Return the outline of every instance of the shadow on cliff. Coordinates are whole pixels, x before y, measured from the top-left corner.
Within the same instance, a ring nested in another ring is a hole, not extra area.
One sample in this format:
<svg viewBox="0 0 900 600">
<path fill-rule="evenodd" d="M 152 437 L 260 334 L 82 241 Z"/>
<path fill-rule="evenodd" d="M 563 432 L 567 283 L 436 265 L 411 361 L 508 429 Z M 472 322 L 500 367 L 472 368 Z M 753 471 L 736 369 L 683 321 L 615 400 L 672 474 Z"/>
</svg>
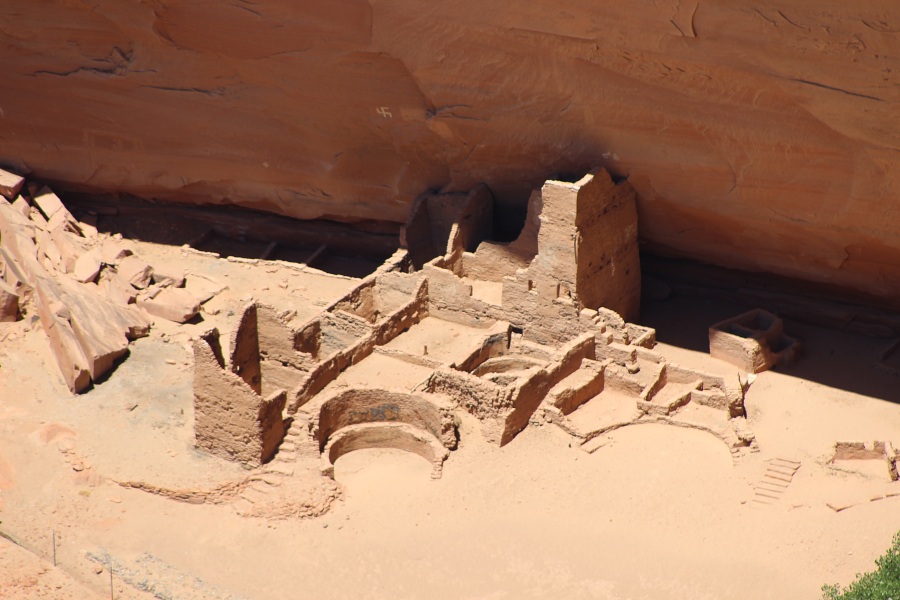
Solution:
<svg viewBox="0 0 900 600">
<path fill-rule="evenodd" d="M 378 222 L 357 223 L 353 225 L 324 220 L 314 221 L 301 221 L 267 213 L 230 206 L 205 207 L 156 202 L 118 195 L 66 194 L 66 206 L 80 219 L 95 219 L 99 231 L 148 242 L 174 246 L 188 246 L 196 250 L 244 260 L 276 260 L 305 265 L 330 274 L 362 278 L 374 272 L 398 247 L 397 226 Z"/>
<path fill-rule="evenodd" d="M 870 336 L 809 323 L 781 314 L 784 319 L 785 334 L 801 339 L 802 347 L 800 358 L 794 366 L 777 368 L 783 374 L 866 396 L 900 404 L 900 395 L 897 391 L 900 378 L 876 367 L 885 349 L 894 341 L 890 338 Z M 703 294 L 674 291 L 667 299 L 654 299 L 645 294 L 642 303 L 641 324 L 656 328 L 658 342 L 705 354 L 709 353 L 708 326 L 754 308 L 766 308 L 778 314 L 782 312 L 771 306 L 761 306 L 739 290 L 729 296 L 712 297 Z M 645 288 L 652 288 L 659 283 L 654 281 L 647 285 L 645 273 Z"/>
</svg>

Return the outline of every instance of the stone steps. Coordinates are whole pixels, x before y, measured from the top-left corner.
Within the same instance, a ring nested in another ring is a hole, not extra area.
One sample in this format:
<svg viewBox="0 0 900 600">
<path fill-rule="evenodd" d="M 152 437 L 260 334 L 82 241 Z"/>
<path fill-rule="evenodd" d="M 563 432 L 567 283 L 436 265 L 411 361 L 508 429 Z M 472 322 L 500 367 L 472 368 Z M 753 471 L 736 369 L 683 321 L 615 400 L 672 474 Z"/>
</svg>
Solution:
<svg viewBox="0 0 900 600">
<path fill-rule="evenodd" d="M 305 435 L 301 425 L 295 420 L 291 425 L 273 460 L 248 478 L 249 484 L 241 493 L 238 500 L 233 504 L 235 511 L 243 516 L 252 514 L 255 506 L 265 499 L 271 491 L 280 486 L 286 478 L 291 477 L 294 473 L 299 443 Z"/>
<path fill-rule="evenodd" d="M 801 462 L 783 458 L 775 458 L 767 461 L 767 468 L 763 475 L 754 487 L 754 494 L 750 504 L 752 508 L 763 508 L 777 504 L 787 490 L 801 464 Z"/>
</svg>

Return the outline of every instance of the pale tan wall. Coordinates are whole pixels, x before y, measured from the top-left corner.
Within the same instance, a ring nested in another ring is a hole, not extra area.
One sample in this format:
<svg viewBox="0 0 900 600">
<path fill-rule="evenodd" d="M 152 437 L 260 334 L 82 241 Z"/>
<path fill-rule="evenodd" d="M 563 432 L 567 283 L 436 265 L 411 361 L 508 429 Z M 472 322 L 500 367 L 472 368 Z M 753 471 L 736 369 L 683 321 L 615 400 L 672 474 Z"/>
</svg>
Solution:
<svg viewBox="0 0 900 600">
<path fill-rule="evenodd" d="M 286 397 L 283 392 L 277 392 L 265 400 L 257 394 L 239 377 L 222 366 L 217 332 L 200 337 L 194 343 L 194 424 L 195 442 L 197 446 L 219 457 L 251 466 L 258 466 L 271 457 L 285 433 L 281 417 Z"/>
<path fill-rule="evenodd" d="M 322 450 L 332 434 L 345 427 L 361 423 L 382 422 L 403 422 L 430 433 L 449 447 L 455 447 L 456 440 L 451 406 L 447 406 L 442 409 L 423 395 L 415 394 L 393 390 L 364 388 L 346 390 L 322 400 L 318 416 L 318 423 L 315 434 Z"/>
<path fill-rule="evenodd" d="M 616 311 L 627 321 L 637 320 L 640 310 L 640 291 L 641 279 L 638 240 L 638 227 L 635 192 L 627 182 L 616 185 L 606 171 L 601 169 L 593 172 L 590 179 L 583 184 L 577 194 L 576 218 L 577 234 L 575 241 L 576 286 L 579 299 L 584 307 L 596 309 L 602 306 Z"/>
<path fill-rule="evenodd" d="M 233 331 L 230 340 L 230 358 L 229 362 L 231 371 L 243 379 L 257 395 L 262 393 L 262 376 L 261 372 L 257 312 L 257 307 L 255 303 L 251 303 L 243 308 L 238 325 Z"/>
</svg>

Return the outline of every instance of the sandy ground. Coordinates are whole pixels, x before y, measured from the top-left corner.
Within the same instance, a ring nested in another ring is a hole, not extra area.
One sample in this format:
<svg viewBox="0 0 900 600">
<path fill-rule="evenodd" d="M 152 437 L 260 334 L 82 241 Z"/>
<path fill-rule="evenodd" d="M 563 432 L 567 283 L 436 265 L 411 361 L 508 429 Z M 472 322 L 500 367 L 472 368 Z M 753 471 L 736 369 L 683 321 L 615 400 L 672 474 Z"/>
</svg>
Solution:
<svg viewBox="0 0 900 600">
<path fill-rule="evenodd" d="M 663 425 L 640 425 L 616 430 L 600 450 L 589 455 L 555 425 L 530 426 L 504 449 L 485 444 L 476 419 L 462 415 L 460 448 L 451 454 L 440 480 L 430 480 L 431 465 L 417 456 L 396 451 L 357 451 L 337 460 L 336 474 L 343 496 L 326 516 L 303 520 L 241 518 L 230 504 L 190 504 L 118 485 L 120 481 L 141 481 L 169 489 L 205 490 L 244 478 L 246 471 L 193 449 L 190 337 L 215 324 L 227 332 L 239 307 L 253 297 L 308 316 L 353 285 L 353 280 L 315 272 L 248 265 L 182 253 L 176 248 L 139 243 L 139 253 L 151 260 L 186 260 L 188 271 L 228 287 L 208 304 L 201 323 L 183 326 L 159 322 L 150 337 L 134 342 L 130 356 L 109 379 L 80 397 L 70 397 L 61 381 L 42 331 L 29 320 L 0 325 L 0 530 L 20 541 L 24 549 L 0 539 L 0 598 L 84 598 L 109 596 L 109 568 L 113 569 L 116 598 L 485 598 L 714 599 L 817 598 L 822 583 L 849 582 L 856 572 L 868 570 L 900 528 L 900 496 L 870 501 L 900 488 L 870 464 L 829 464 L 834 441 L 900 440 L 897 378 L 871 367 L 886 342 L 793 323 L 786 330 L 804 341 L 806 352 L 796 368 L 760 374 L 747 394 L 748 419 L 762 450 L 735 465 L 725 444 L 707 433 Z M 644 322 L 658 329 L 659 349 L 671 361 L 712 371 L 732 370 L 705 353 L 706 326 L 745 308 L 680 297 L 645 306 Z M 786 492 L 772 507 L 753 508 L 753 487 L 773 457 L 802 463 Z M 419 373 L 404 372 L 406 363 L 375 355 L 343 376 L 417 382 Z M 455 350 L 459 331 L 440 326 L 445 341 L 429 347 L 429 353 Z M 55 529 L 59 567 L 48 567 Z"/>
</svg>

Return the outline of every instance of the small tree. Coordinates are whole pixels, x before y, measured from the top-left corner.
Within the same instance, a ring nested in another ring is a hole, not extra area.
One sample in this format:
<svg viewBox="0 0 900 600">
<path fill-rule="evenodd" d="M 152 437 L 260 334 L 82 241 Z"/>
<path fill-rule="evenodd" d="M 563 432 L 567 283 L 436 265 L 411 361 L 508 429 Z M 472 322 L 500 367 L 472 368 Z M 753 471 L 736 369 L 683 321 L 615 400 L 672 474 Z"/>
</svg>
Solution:
<svg viewBox="0 0 900 600">
<path fill-rule="evenodd" d="M 838 585 L 826 585 L 822 588 L 823 600 L 900 600 L 900 531 L 893 537 L 893 545 L 883 556 L 876 560 L 877 570 L 863 575 L 857 574 L 857 579 L 842 591 Z"/>
</svg>

